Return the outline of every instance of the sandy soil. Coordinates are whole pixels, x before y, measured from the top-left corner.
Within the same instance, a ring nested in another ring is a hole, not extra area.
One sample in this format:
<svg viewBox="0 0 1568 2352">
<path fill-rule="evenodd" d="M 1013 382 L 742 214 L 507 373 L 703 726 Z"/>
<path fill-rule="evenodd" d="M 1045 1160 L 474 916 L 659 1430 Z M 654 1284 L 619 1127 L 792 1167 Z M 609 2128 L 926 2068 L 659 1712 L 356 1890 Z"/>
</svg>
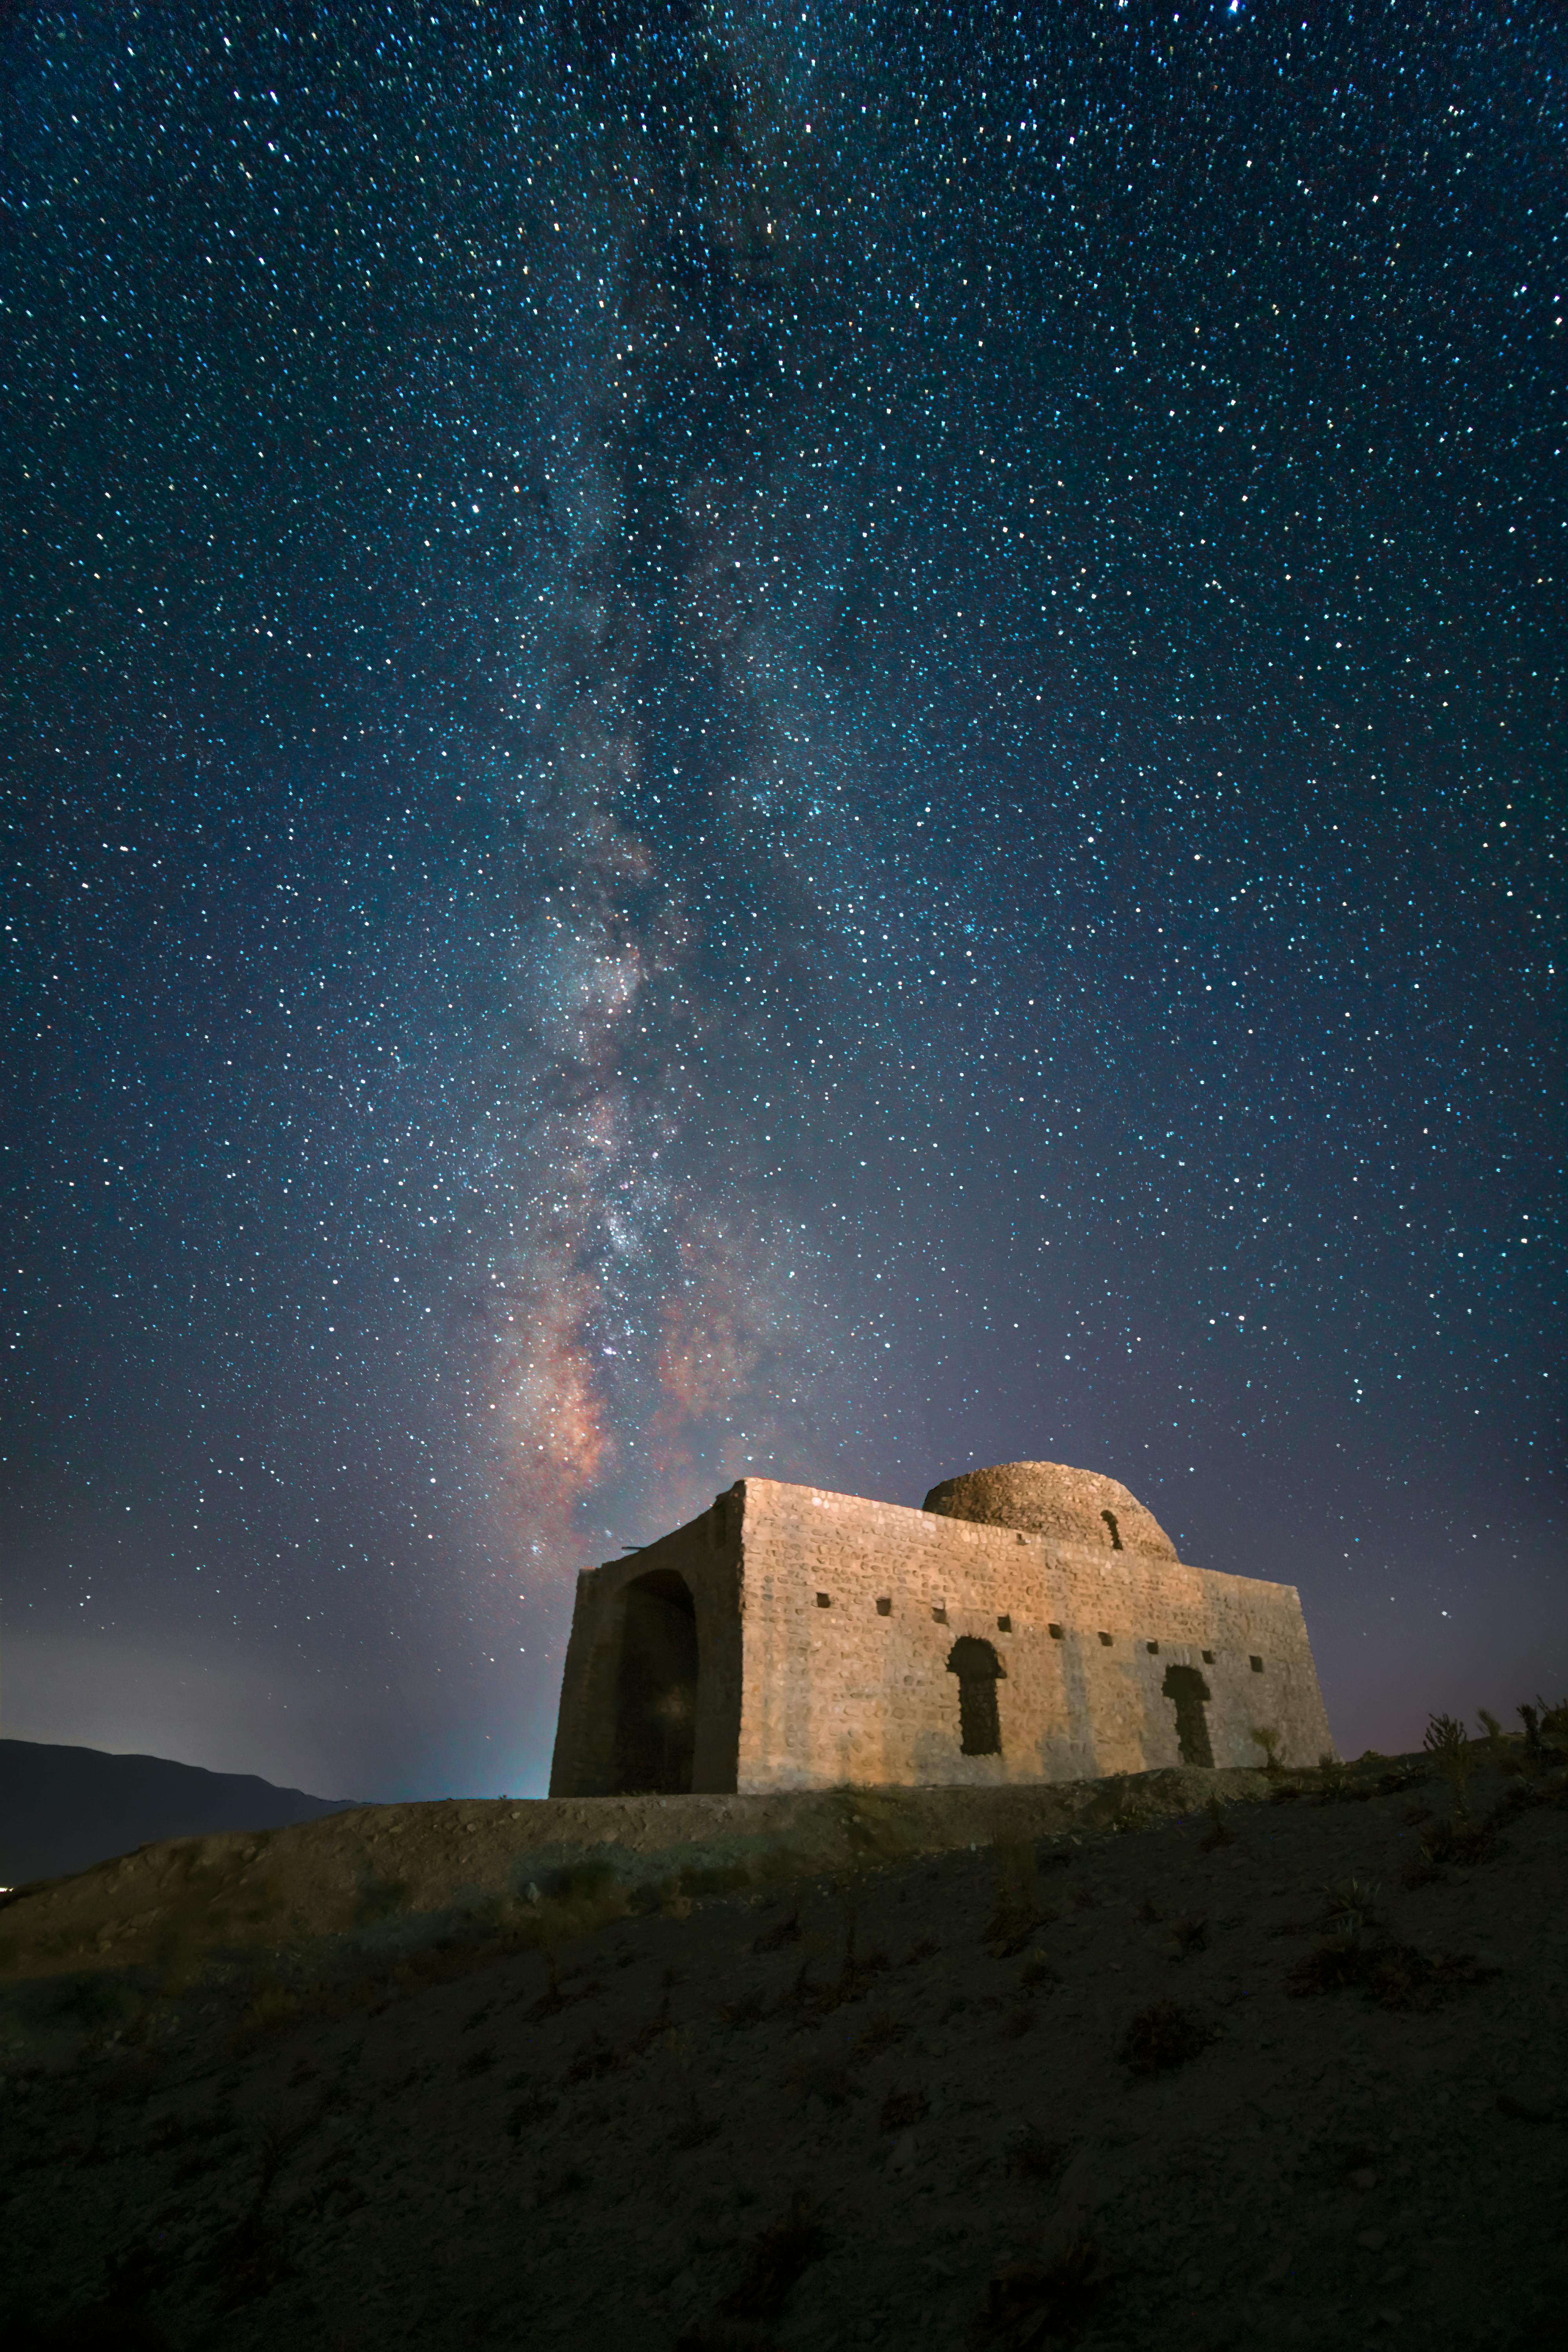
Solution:
<svg viewBox="0 0 1568 2352">
<path fill-rule="evenodd" d="M 272 1889 L 293 1940 L 203 1946 L 109 1968 L 101 1888 L 50 1889 L 54 1963 L 8 1909 L 12 1983 L 0 2011 L 0 2305 L 5 2352 L 40 2347 L 912 2347 L 945 2352 L 1289 2346 L 1549 2352 L 1568 2336 L 1568 1812 L 1563 1770 L 1510 1755 L 1469 1779 L 1465 1814 L 1420 1759 L 1247 1785 L 1248 1802 L 1201 1803 L 1212 1776 L 1182 1775 L 1183 1789 L 1061 1791 L 1058 1826 L 1001 1806 L 989 1834 L 940 1852 L 877 1802 L 821 1869 L 802 1824 L 726 1832 L 762 1840 L 709 1867 L 748 1883 L 704 1896 L 685 1834 L 651 1846 L 662 1868 L 589 1873 L 568 1860 L 530 1901 L 453 1907 L 454 1864 L 413 1939 L 395 1889 L 351 1937 Z M 124 1879 L 144 1916 L 158 1853 Z"/>
</svg>

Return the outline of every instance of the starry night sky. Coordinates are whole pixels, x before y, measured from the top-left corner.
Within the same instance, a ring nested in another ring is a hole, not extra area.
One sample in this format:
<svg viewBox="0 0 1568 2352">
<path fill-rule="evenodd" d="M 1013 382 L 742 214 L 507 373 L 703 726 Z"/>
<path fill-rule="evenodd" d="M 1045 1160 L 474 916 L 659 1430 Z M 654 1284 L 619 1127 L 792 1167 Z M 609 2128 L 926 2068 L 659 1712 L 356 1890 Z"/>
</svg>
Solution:
<svg viewBox="0 0 1568 2352">
<path fill-rule="evenodd" d="M 1560 1125 L 1562 483 L 1568 32 L 1550 5 L 1241 5 L 482 6 L 290 3 L 276 9 L 16 6 L 0 32 L 6 719 L 2 1725 L 11 1734 L 153 1751 L 366 1797 L 542 1788 L 574 1568 L 674 1525 L 747 1470 L 907 1502 L 973 1463 L 1046 1456 L 1121 1476 L 1198 1563 L 1298 1583 L 1341 1746 L 1415 1744 L 1429 1707 L 1497 1710 L 1568 1683 L 1553 1215 Z"/>
</svg>

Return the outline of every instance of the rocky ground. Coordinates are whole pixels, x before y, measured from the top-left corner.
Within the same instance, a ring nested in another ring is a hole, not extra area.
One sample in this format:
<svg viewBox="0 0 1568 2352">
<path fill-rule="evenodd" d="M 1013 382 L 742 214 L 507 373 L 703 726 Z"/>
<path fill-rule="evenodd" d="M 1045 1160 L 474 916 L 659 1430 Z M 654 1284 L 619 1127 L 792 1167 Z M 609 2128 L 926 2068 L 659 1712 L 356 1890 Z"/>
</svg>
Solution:
<svg viewBox="0 0 1568 2352">
<path fill-rule="evenodd" d="M 1111 1825 L 1017 1835 L 1016 1813 L 993 1842 L 699 1895 L 563 1879 L 517 1918 L 403 1951 L 195 1963 L 162 1983 L 75 1969 L 13 1986 L 0 2141 L 0 2345 L 168 2349 L 596 2347 L 614 2352 L 873 2347 L 995 2352 L 1286 2346 L 1548 2352 L 1568 2339 L 1568 1790 L 1550 1751 L 1497 1748 L 1457 1791 L 1422 1758 L 1254 1780 L 1249 1801 L 1195 1805 L 1162 1818 L 1119 1801 Z"/>
</svg>

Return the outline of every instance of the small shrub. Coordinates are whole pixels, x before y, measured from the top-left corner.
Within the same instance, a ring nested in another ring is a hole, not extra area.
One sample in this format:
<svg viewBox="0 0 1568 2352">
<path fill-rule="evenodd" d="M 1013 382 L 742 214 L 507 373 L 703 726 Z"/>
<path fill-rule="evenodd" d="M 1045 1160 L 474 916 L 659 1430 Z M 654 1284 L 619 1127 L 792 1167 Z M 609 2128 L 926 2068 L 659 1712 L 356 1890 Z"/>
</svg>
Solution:
<svg viewBox="0 0 1568 2352">
<path fill-rule="evenodd" d="M 752 1942 L 752 1950 L 759 1955 L 772 1953 L 799 1940 L 801 1933 L 797 1908 L 782 1921 L 758 1934 Z"/>
<path fill-rule="evenodd" d="M 560 2011 L 567 2003 L 560 1983 L 558 1959 L 553 1947 L 548 1947 L 545 1951 L 546 1968 L 546 1984 L 543 1991 L 531 2006 L 527 2013 L 531 2020 L 540 2021 Z"/>
<path fill-rule="evenodd" d="M 1216 1795 L 1210 1798 L 1205 1808 L 1208 1824 L 1199 1845 L 1205 1851 L 1213 1851 L 1235 1842 L 1235 1835 L 1225 1818 L 1224 1810 Z"/>
<path fill-rule="evenodd" d="M 803 2098 L 816 2097 L 831 2107 L 845 2105 L 858 2092 L 859 2087 L 846 2054 L 838 2050 L 815 2050 L 795 2060 L 785 2072 L 784 2085 L 795 2089 Z"/>
<path fill-rule="evenodd" d="M 573 2084 L 600 2079 L 620 2069 L 625 2061 L 622 2053 L 615 2049 L 598 2033 L 592 2035 L 580 2046 L 567 2067 L 565 2080 Z"/>
<path fill-rule="evenodd" d="M 1123 1803 L 1111 1822 L 1111 1832 L 1116 1835 L 1137 1833 L 1152 1826 L 1160 1818 L 1156 1808 L 1137 1800 L 1131 1800 Z"/>
<path fill-rule="evenodd" d="M 1466 1814 L 1436 1821 L 1418 1843 L 1417 1858 L 1408 1874 L 1406 1883 L 1415 1886 L 1441 1882 L 1451 1866 L 1468 1866 L 1489 1858 L 1498 1850 L 1498 1820 L 1509 1818 L 1514 1809 L 1510 1807 L 1479 1822 Z"/>
<path fill-rule="evenodd" d="M 1042 2187 L 1054 2187 L 1065 2171 L 1071 2154 L 1069 2143 L 1047 2139 L 1033 2123 L 1025 2122 L 1009 2135 L 1006 2148 L 1006 2160 L 1009 2170 Z"/>
<path fill-rule="evenodd" d="M 559 2096 L 534 2084 L 511 2107 L 506 2126 L 509 2136 L 515 2140 L 521 2138 L 525 2132 L 549 2120 L 560 2107 Z"/>
<path fill-rule="evenodd" d="M 1294 1969 L 1288 1979 L 1288 1990 L 1296 1998 L 1359 1988 L 1372 2004 L 1390 2010 L 1429 2011 L 1461 1992 L 1495 1978 L 1499 1970 L 1468 1956 L 1427 1955 L 1410 1945 L 1388 1939 L 1367 1943 L 1354 1937 L 1340 1936 L 1329 1938 Z"/>
<path fill-rule="evenodd" d="M 1207 1948 L 1208 1934 L 1208 1921 L 1203 1918 L 1185 1918 L 1171 1921 L 1170 1930 L 1174 1947 L 1173 1958 L 1185 1959 Z"/>
<path fill-rule="evenodd" d="M 1356 1941 L 1375 1920 L 1381 1898 L 1382 1887 L 1375 1883 L 1364 1882 L 1352 1875 L 1325 1885 L 1322 1890 L 1325 1910 L 1325 1923 L 1335 1935 Z"/>
<path fill-rule="evenodd" d="M 361 1887 L 355 1908 L 355 1925 L 363 1928 L 379 1925 L 395 1916 L 408 1906 L 409 1888 L 406 1881 L 372 1877 Z"/>
<path fill-rule="evenodd" d="M 783 2218 L 752 2242 L 741 2277 L 721 2302 L 711 2319 L 678 2340 L 677 2352 L 710 2352 L 720 2345 L 745 2340 L 726 2330 L 726 2322 L 770 2323 L 778 2320 L 799 2277 L 828 2251 L 830 2241 L 806 2192 L 796 2189 Z"/>
<path fill-rule="evenodd" d="M 1422 1745 L 1450 1782 L 1457 1810 L 1462 1813 L 1468 1810 L 1467 1785 L 1474 1759 L 1462 1722 L 1446 1714 L 1430 1717 Z"/>
<path fill-rule="evenodd" d="M 1166 2000 L 1153 2003 L 1132 2020 L 1119 2044 L 1118 2055 L 1133 2074 L 1147 2076 L 1175 2070 L 1198 2056 L 1214 2039 L 1214 2031 L 1193 2010 L 1177 2001 Z"/>
<path fill-rule="evenodd" d="M 718 2134 L 719 2125 L 717 2119 L 702 2111 L 694 2090 L 690 2095 L 687 2112 L 674 2129 L 671 2136 L 674 2146 L 682 2150 L 693 2150 L 710 2142 Z"/>
<path fill-rule="evenodd" d="M 731 2001 L 721 2006 L 719 2013 L 721 2021 L 730 2030 L 742 2030 L 759 2024 L 766 2015 L 766 2009 L 760 1990 L 753 1988 L 738 1996 Z"/>
<path fill-rule="evenodd" d="M 1559 1763 L 1568 1760 L 1568 1699 L 1550 1706 L 1538 1698 L 1539 1717 L 1538 1737 L 1541 1748 L 1551 1762 Z"/>
<path fill-rule="evenodd" d="M 880 2011 L 867 2021 L 856 2041 L 856 2053 L 862 2057 L 868 2057 L 906 2039 L 910 2029 L 907 2021 L 888 2011 Z"/>
<path fill-rule="evenodd" d="M 1013 1957 L 1022 1950 L 1044 1918 L 1037 1895 L 1037 1857 L 1034 1844 L 1023 1840 L 998 1841 L 993 1850 L 996 1868 L 992 1913 L 982 1931 L 982 1940 L 995 1947 L 1003 1957 Z"/>
<path fill-rule="evenodd" d="M 588 2187 L 588 2177 L 576 2163 L 569 2163 L 542 2177 L 536 2187 L 535 2203 L 542 2206 L 561 2197 L 580 2192 Z"/>
<path fill-rule="evenodd" d="M 1252 1743 L 1263 1750 L 1264 1763 L 1260 1769 L 1270 1776 L 1278 1775 L 1283 1769 L 1279 1755 L 1282 1735 L 1278 1724 L 1263 1724 L 1249 1728 L 1247 1737 Z"/>
<path fill-rule="evenodd" d="M 889 2090 L 883 2101 L 879 2118 L 880 2130 L 885 2133 L 896 2133 L 914 2127 L 925 2120 L 930 2111 L 929 2096 L 921 2086 Z"/>
<path fill-rule="evenodd" d="M 973 2352 L 1044 2352 L 1072 2342 L 1087 2326 L 1105 2289 L 1098 2276 L 1099 2256 L 1095 2242 L 1087 2233 L 1073 2233 L 1050 2253 L 1034 2261 L 1016 2263 L 993 2276 L 987 2286 L 984 2303 L 966 2338 Z"/>
<path fill-rule="evenodd" d="M 680 1871 L 678 1881 L 679 1891 L 688 1897 L 697 1899 L 722 1895 L 739 1891 L 749 1884 L 749 1874 L 742 1865 L 689 1865 Z"/>
</svg>

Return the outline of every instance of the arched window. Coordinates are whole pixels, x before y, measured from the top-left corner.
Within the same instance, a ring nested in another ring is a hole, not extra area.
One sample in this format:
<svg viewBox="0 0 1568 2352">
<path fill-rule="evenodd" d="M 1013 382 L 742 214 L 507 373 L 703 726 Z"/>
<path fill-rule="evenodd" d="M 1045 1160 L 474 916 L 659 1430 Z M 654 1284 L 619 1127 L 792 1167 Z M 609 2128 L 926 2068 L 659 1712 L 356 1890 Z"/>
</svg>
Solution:
<svg viewBox="0 0 1568 2352">
<path fill-rule="evenodd" d="M 987 1641 L 964 1635 L 954 1643 L 947 1661 L 947 1670 L 959 1678 L 961 1752 L 967 1755 L 1000 1754 L 1001 1745 L 996 1683 L 1006 1672 L 994 1648 Z"/>
<path fill-rule="evenodd" d="M 1211 1769 L 1214 1762 L 1210 1737 L 1205 1709 L 1212 1695 L 1201 1673 L 1192 1666 L 1173 1664 L 1166 1668 L 1163 1684 L 1163 1695 L 1174 1705 L 1180 1760 L 1184 1764 Z"/>
</svg>

